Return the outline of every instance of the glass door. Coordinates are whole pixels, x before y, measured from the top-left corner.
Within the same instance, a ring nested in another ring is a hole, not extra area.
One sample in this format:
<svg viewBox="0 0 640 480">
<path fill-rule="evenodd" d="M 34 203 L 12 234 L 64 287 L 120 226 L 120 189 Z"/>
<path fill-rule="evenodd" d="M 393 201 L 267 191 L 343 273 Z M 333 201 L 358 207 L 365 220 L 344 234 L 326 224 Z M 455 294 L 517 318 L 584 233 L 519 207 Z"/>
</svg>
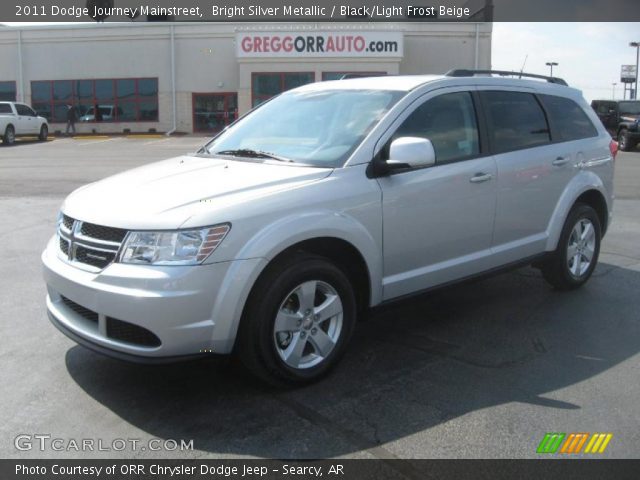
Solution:
<svg viewBox="0 0 640 480">
<path fill-rule="evenodd" d="M 193 128 L 194 132 L 218 133 L 237 118 L 237 93 L 233 92 L 226 92 L 224 93 L 193 93 L 192 97 L 193 113 Z"/>
</svg>

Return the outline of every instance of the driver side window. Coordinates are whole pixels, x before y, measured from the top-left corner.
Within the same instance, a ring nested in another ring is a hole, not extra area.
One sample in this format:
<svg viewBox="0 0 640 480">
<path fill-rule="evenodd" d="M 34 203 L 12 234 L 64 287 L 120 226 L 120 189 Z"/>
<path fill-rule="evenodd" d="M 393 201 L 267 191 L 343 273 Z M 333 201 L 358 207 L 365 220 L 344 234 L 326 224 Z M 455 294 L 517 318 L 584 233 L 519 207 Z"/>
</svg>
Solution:
<svg viewBox="0 0 640 480">
<path fill-rule="evenodd" d="M 18 115 L 23 116 L 35 116 L 35 112 L 29 107 L 26 105 L 21 104 L 17 104 L 15 105 Z"/>
<path fill-rule="evenodd" d="M 457 92 L 438 96 L 427 101 L 417 108 L 402 124 L 395 133 L 391 140 L 402 137 L 418 137 L 428 139 L 432 142 L 435 151 L 436 163 L 444 163 L 472 157 L 479 154 L 479 135 L 474 105 L 469 92 Z"/>
</svg>

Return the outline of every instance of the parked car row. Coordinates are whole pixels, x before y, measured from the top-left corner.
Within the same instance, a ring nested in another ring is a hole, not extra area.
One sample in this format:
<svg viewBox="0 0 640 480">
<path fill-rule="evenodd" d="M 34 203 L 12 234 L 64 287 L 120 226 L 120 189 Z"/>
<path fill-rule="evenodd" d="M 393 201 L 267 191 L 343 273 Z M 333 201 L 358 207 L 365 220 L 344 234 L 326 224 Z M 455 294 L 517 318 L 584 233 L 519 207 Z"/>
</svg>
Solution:
<svg viewBox="0 0 640 480">
<path fill-rule="evenodd" d="M 46 117 L 40 115 L 31 107 L 23 103 L 5 101 L 0 103 L 0 138 L 4 145 L 12 145 L 18 137 L 31 136 L 37 135 L 40 141 L 46 141 L 49 130 L 49 125 Z M 116 113 L 121 116 L 122 110 L 111 105 L 101 105 L 87 108 L 81 115 L 76 114 L 76 118 L 81 122 L 104 121 L 113 121 Z M 96 108 L 98 113 L 98 117 L 96 120 Z"/>
</svg>

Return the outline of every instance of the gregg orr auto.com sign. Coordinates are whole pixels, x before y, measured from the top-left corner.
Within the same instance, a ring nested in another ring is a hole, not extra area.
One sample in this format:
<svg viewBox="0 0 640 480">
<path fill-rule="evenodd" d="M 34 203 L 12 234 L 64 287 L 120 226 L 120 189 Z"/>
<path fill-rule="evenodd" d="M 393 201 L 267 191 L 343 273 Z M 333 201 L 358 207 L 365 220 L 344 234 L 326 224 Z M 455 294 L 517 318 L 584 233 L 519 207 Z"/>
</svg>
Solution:
<svg viewBox="0 0 640 480">
<path fill-rule="evenodd" d="M 379 57 L 403 57 L 403 37 L 401 32 L 276 32 L 248 32 L 237 35 L 236 40 L 237 56 L 246 58 L 265 57 Z"/>
</svg>

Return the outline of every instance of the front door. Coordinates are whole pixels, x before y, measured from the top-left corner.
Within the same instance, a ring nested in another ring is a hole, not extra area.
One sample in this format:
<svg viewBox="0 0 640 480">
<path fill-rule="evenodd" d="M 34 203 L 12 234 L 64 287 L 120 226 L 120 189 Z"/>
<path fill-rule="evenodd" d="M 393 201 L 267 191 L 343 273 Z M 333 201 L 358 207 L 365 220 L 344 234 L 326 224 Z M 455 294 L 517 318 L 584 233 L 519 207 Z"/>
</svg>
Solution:
<svg viewBox="0 0 640 480">
<path fill-rule="evenodd" d="M 384 269 L 383 294 L 385 300 L 424 289 L 477 273 L 491 267 L 491 247 L 496 198 L 496 166 L 493 158 L 484 154 L 480 146 L 478 124 L 474 100 L 471 92 L 457 88 L 430 94 L 415 103 L 412 111 L 407 112 L 396 122 L 395 131 L 388 141 L 402 137 L 421 137 L 431 140 L 436 154 L 436 165 L 426 168 L 394 172 L 388 176 L 377 179 L 382 190 L 383 212 Z"/>
<path fill-rule="evenodd" d="M 15 104 L 18 116 L 18 127 L 16 130 L 16 134 L 30 134 L 37 133 L 38 128 L 38 124 L 37 119 L 35 113 L 31 108 L 26 105 L 22 104 Z"/>
</svg>

